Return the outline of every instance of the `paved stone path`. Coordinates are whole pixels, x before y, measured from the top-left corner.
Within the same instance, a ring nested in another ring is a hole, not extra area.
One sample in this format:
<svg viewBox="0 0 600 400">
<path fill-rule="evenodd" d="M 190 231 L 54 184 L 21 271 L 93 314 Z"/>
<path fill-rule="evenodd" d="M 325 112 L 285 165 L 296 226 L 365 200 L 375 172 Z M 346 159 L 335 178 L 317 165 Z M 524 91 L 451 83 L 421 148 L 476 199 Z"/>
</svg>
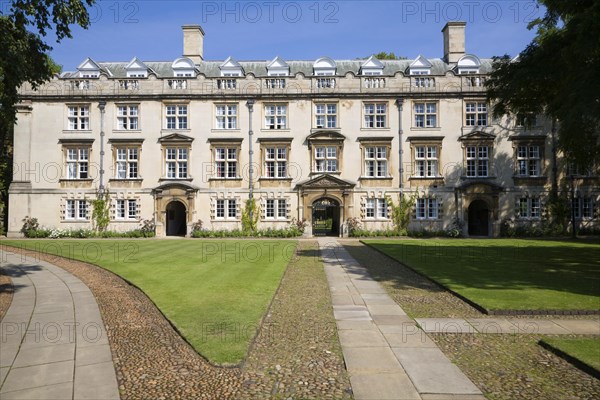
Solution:
<svg viewBox="0 0 600 400">
<path fill-rule="evenodd" d="M 0 396 L 1 400 L 18 399 L 120 399 L 119 391 L 106 331 L 95 298 L 87 286 L 77 278 L 60 268 L 46 262 L 0 250 L 0 266 L 11 278 L 15 289 L 11 305 L 0 324 Z"/>
<path fill-rule="evenodd" d="M 441 318 L 417 318 L 416 321 L 422 330 L 429 333 L 474 333 L 497 334 L 542 334 L 555 335 L 566 334 L 570 335 L 574 334 L 583 335 L 600 335 L 600 317 L 593 319 L 537 319 L 515 318 L 469 318 L 465 319 Z"/>
<path fill-rule="evenodd" d="M 457 399 L 466 400 L 485 399 L 480 390 L 452 363 L 426 334 L 402 309 L 369 274 L 334 238 L 320 238 L 319 243 L 332 297 L 332 302 L 340 340 L 355 399 L 403 399 L 444 400 Z"/>
</svg>

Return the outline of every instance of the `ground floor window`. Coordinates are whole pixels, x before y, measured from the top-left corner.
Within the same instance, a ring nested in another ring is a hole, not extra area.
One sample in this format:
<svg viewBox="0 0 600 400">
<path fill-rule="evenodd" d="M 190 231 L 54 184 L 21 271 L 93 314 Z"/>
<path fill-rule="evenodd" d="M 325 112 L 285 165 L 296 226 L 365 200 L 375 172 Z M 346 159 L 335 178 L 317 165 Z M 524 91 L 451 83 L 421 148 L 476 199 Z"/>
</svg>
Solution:
<svg viewBox="0 0 600 400">
<path fill-rule="evenodd" d="M 265 219 L 287 219 L 287 203 L 285 199 L 266 199 L 265 204 Z"/>
<path fill-rule="evenodd" d="M 573 203 L 575 218 L 580 219 L 592 219 L 594 216 L 594 202 L 592 197 L 588 196 L 579 197 L 575 198 Z"/>
<path fill-rule="evenodd" d="M 365 204 L 365 217 L 368 219 L 388 219 L 388 207 L 387 202 L 385 198 L 367 198 Z"/>
<path fill-rule="evenodd" d="M 419 220 L 430 220 L 439 218 L 439 210 L 440 204 L 436 198 L 418 198 L 415 202 L 415 218 Z"/>
<path fill-rule="evenodd" d="M 117 199 L 115 202 L 115 220 L 137 220 L 137 215 L 138 207 L 137 200 L 133 199 Z"/>
<path fill-rule="evenodd" d="M 517 208 L 516 213 L 518 218 L 523 218 L 536 219 L 540 218 L 541 214 L 541 202 L 539 197 L 520 197 L 517 202 Z"/>
<path fill-rule="evenodd" d="M 237 201 L 234 199 L 216 199 L 216 210 L 215 215 L 216 219 L 225 219 L 223 220 L 232 219 L 237 219 Z"/>
<path fill-rule="evenodd" d="M 65 220 L 87 220 L 88 214 L 88 202 L 85 200 L 66 200 L 65 207 Z"/>
</svg>

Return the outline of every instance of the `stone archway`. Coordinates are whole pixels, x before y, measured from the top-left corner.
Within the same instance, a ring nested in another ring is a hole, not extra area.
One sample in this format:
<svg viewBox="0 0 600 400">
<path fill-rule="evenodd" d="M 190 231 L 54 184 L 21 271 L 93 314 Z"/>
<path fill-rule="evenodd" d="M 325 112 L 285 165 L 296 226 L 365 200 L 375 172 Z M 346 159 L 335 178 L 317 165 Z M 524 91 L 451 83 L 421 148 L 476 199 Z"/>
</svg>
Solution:
<svg viewBox="0 0 600 400">
<path fill-rule="evenodd" d="M 334 199 L 326 197 L 322 197 L 312 203 L 312 231 L 314 236 L 339 236 L 340 218 L 340 203 Z"/>
<path fill-rule="evenodd" d="M 187 229 L 187 211 L 185 205 L 179 201 L 174 200 L 168 203 L 165 209 L 166 213 L 166 236 L 185 236 Z"/>
<path fill-rule="evenodd" d="M 488 204 L 484 201 L 479 199 L 471 202 L 468 209 L 468 232 L 469 236 L 489 236 L 490 232 L 490 210 Z"/>
</svg>

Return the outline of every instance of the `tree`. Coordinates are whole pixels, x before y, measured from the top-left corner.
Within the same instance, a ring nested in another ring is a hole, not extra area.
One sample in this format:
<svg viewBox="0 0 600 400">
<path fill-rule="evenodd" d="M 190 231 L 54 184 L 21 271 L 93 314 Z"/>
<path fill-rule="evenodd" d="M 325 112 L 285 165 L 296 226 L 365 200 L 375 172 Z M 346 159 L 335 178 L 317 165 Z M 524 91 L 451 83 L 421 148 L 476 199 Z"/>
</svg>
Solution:
<svg viewBox="0 0 600 400">
<path fill-rule="evenodd" d="M 71 38 L 71 26 L 76 24 L 84 28 L 88 27 L 90 23 L 86 6 L 91 6 L 96 0 L 13 0 L 7 13 L 0 9 L 0 153 L 2 157 L 0 161 L 0 210 L 4 208 L 8 186 L 11 178 L 13 125 L 16 121 L 16 106 L 19 101 L 18 90 L 25 82 L 29 82 L 34 88 L 51 79 L 54 74 L 60 72 L 60 67 L 46 54 L 52 49 L 44 39 L 49 31 L 53 31 L 58 43 L 65 38 Z"/>
<path fill-rule="evenodd" d="M 406 59 L 406 57 L 397 56 L 392 52 L 388 53 L 384 51 L 383 51 L 374 55 L 375 57 L 376 58 L 380 60 L 397 60 Z"/>
<path fill-rule="evenodd" d="M 600 23 L 600 2 L 596 0 L 537 0 L 547 9 L 544 17 L 535 20 L 529 24 L 528 29 L 537 28 L 536 38 L 513 61 L 507 56 L 495 58 L 495 68 L 486 84 L 490 101 L 495 103 L 493 111 L 495 116 L 507 114 L 523 115 L 534 114 L 545 115 L 555 122 L 558 130 L 558 147 L 569 161 L 583 168 L 599 165 L 600 149 Z"/>
</svg>

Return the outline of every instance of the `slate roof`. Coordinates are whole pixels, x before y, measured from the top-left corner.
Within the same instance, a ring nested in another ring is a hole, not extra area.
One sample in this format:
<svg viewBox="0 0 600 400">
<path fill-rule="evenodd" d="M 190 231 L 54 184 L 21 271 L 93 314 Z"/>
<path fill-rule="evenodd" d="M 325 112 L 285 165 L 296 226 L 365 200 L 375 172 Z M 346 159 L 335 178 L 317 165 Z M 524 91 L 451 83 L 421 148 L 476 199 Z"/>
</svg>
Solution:
<svg viewBox="0 0 600 400">
<path fill-rule="evenodd" d="M 380 60 L 384 67 L 382 76 L 392 76 L 398 72 L 405 73 L 414 59 L 411 60 Z M 335 60 L 337 65 L 336 76 L 343 76 L 350 72 L 359 76 L 361 66 L 366 60 Z M 239 61 L 245 74 L 251 73 L 257 77 L 267 77 L 267 65 L 271 60 L 264 61 Z M 172 61 L 155 62 L 143 61 L 153 73 L 159 78 L 166 78 L 175 76 L 172 66 Z M 130 61 L 124 62 L 97 62 L 102 70 L 109 71 L 113 78 L 123 78 L 127 77 L 126 67 Z M 196 65 L 197 72 L 209 78 L 221 77 L 219 66 L 224 62 L 220 61 L 203 61 Z M 314 60 L 306 61 L 291 61 L 285 60 L 289 66 L 291 77 L 300 72 L 306 76 L 313 76 L 313 70 Z M 432 64 L 431 75 L 443 75 L 448 71 L 453 70 L 455 66 L 447 64 L 442 59 L 428 59 Z M 480 73 L 486 74 L 492 71 L 492 59 L 481 59 Z M 76 72 L 64 72 L 61 77 L 66 78 L 77 77 Z"/>
</svg>

